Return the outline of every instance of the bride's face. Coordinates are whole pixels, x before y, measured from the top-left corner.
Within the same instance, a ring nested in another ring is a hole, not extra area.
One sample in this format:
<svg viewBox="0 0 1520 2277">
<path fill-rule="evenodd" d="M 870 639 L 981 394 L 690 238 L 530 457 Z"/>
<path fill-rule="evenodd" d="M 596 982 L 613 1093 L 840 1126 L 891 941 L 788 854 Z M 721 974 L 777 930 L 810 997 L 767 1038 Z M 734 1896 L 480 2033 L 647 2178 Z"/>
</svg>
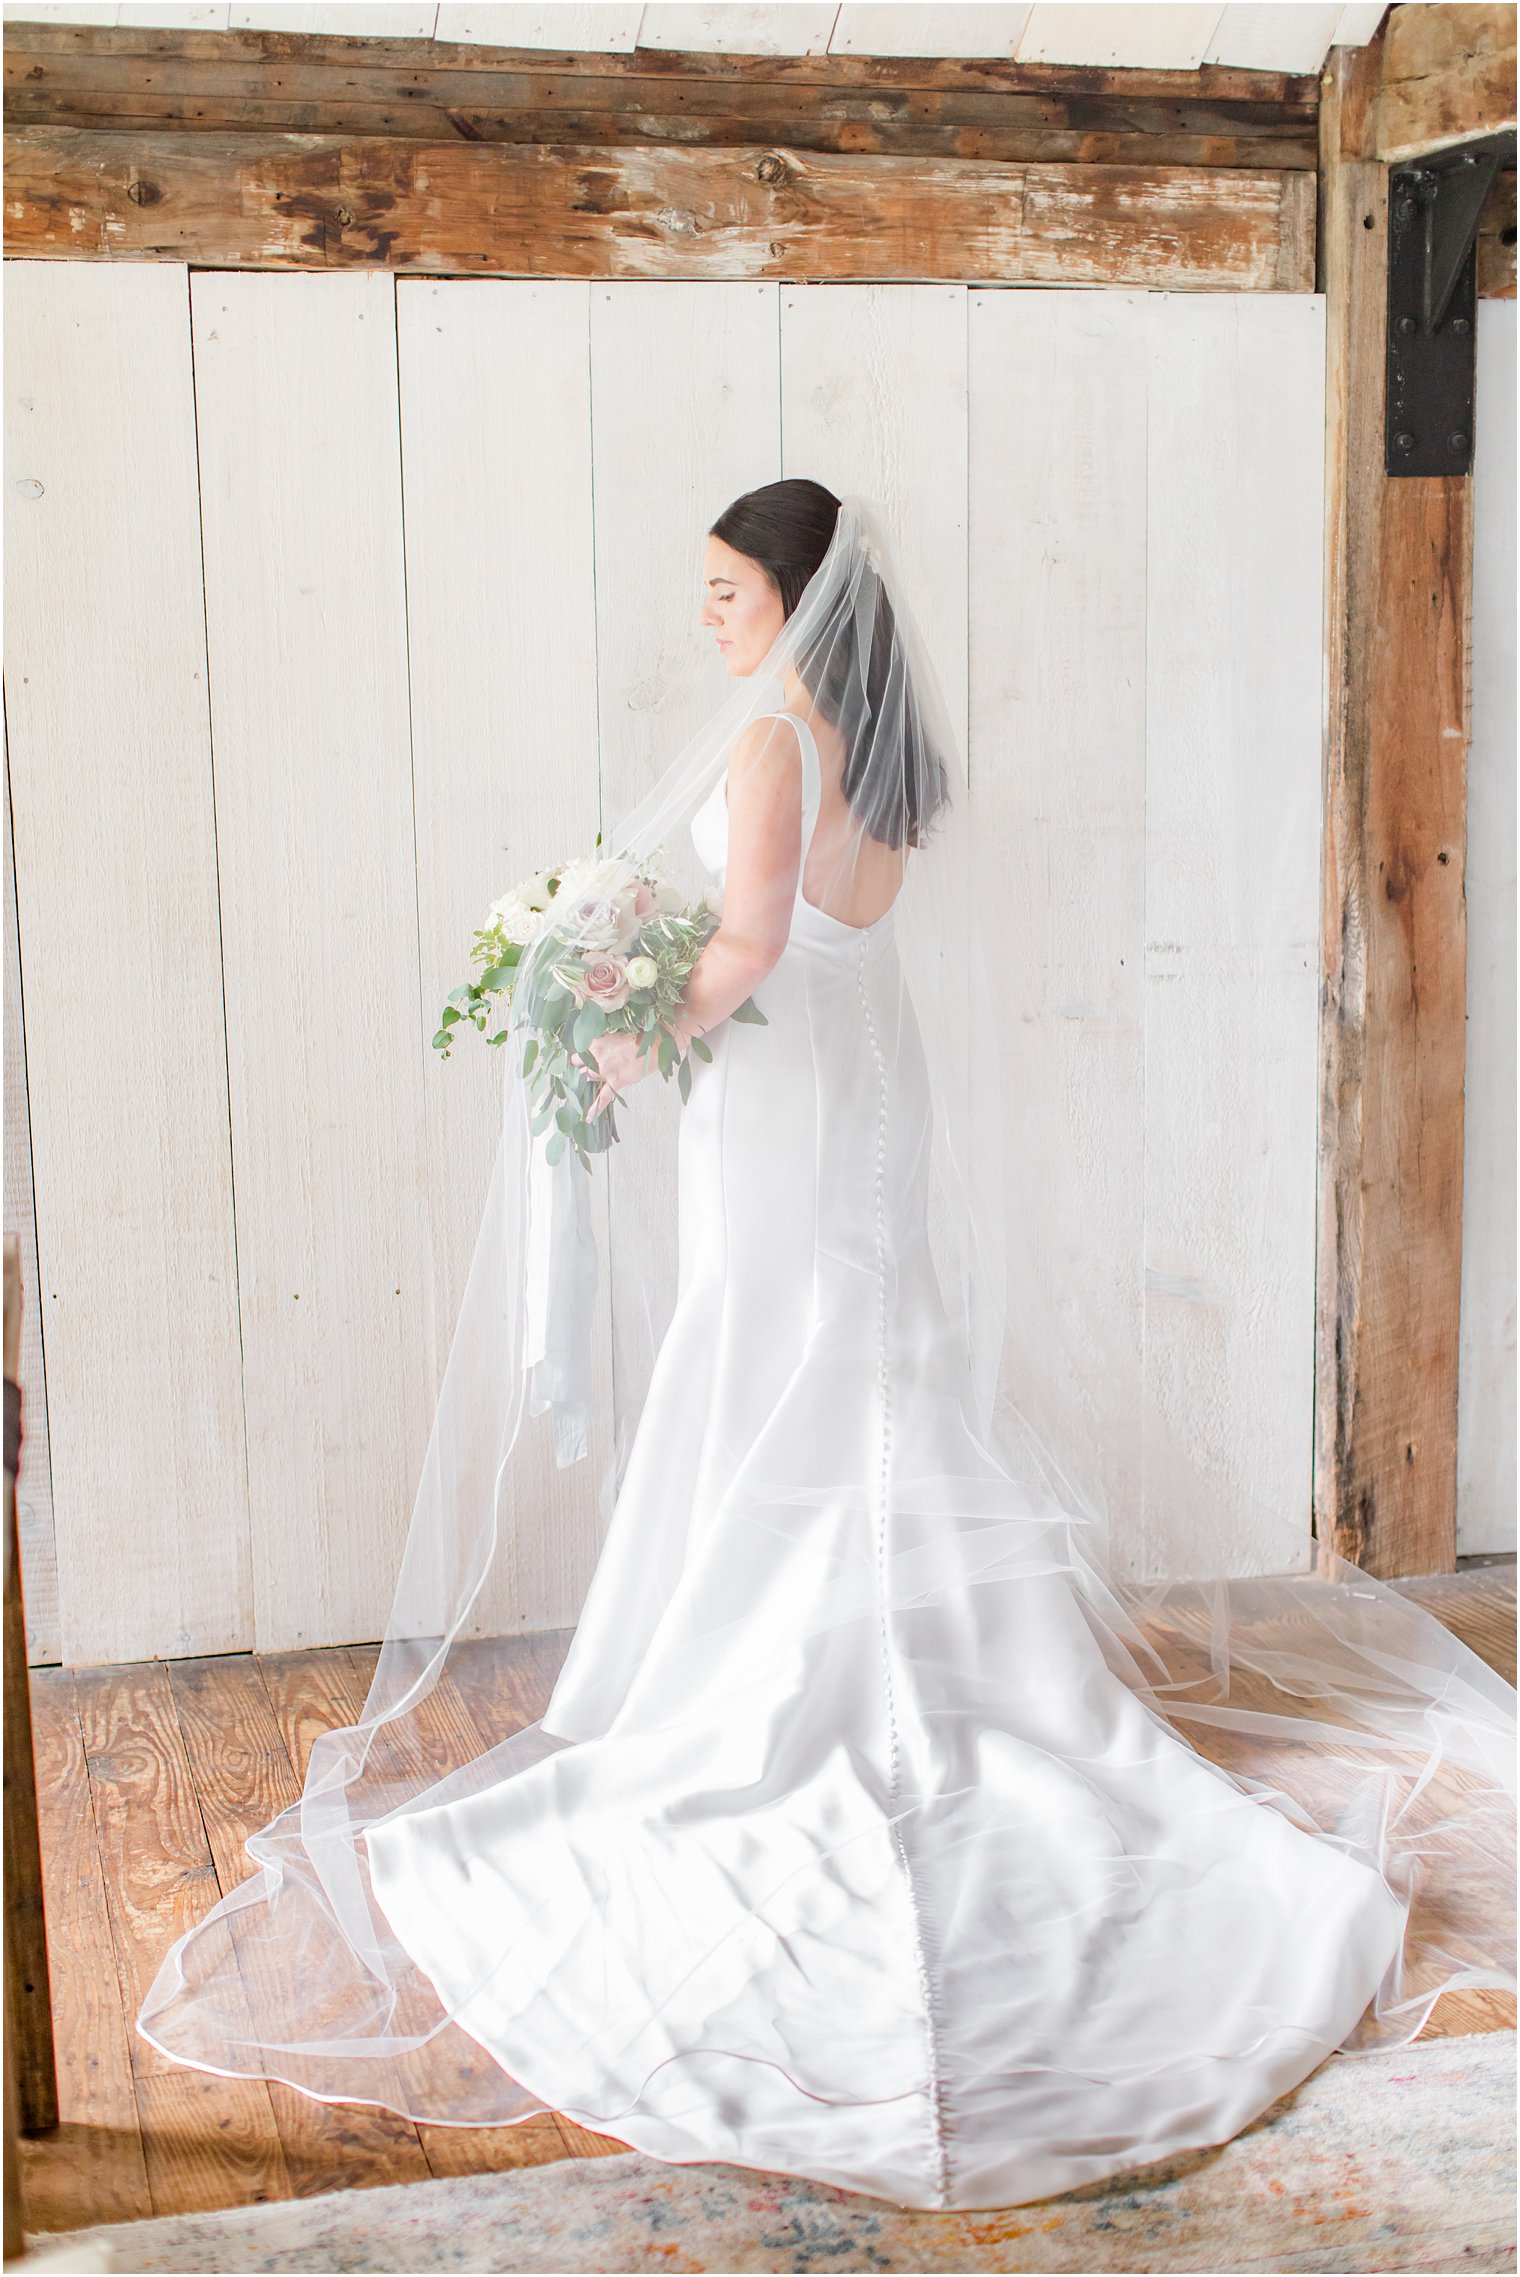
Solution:
<svg viewBox="0 0 1520 2277">
<path fill-rule="evenodd" d="M 782 597 L 759 563 L 736 551 L 715 536 L 709 536 L 704 565 L 705 600 L 699 623 L 712 629 L 721 656 L 732 676 L 745 676 L 756 670 L 786 620 Z"/>
</svg>

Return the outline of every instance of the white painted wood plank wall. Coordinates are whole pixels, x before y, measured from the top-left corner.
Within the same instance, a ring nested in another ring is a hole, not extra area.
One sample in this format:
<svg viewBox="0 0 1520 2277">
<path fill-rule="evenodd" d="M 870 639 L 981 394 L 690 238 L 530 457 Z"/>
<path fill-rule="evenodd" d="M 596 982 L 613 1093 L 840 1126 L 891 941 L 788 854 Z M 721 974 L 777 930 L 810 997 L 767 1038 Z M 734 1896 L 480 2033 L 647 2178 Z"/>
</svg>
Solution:
<svg viewBox="0 0 1520 2277">
<path fill-rule="evenodd" d="M 504 884 L 591 844 L 599 826 L 588 286 L 584 281 L 401 281 L 396 290 L 415 823 L 415 871 L 423 982 L 415 1035 L 421 1068 L 427 1168 L 423 1200 L 424 1245 L 435 1264 L 427 1409 L 430 1416 L 469 1269 L 500 1132 L 501 1060 L 469 1030 L 444 1062 L 429 1046 L 448 992 L 467 978 L 469 937 Z M 597 1545 L 582 1469 L 559 1470 L 543 1433 L 534 1431 L 522 1505 L 503 1511 L 502 1553 L 469 1619 L 473 1631 L 555 1626 L 572 1618 L 588 1583 Z M 609 1313 L 604 1277 L 594 1351 L 600 1412 L 611 1409 Z M 593 1201 L 605 1244 L 606 1181 L 598 1180 Z M 611 1433 L 603 1427 L 591 1449 L 599 1473 Z"/>
<path fill-rule="evenodd" d="M 1070 1456 L 1077 1478 L 1114 1513 L 1113 1552 L 1142 1511 L 1144 942 L 1147 401 L 1148 332 L 1142 295 L 1054 290 L 970 294 L 970 764 L 990 880 L 1005 915 L 1009 1023 L 1005 1033 L 1007 1083 L 1034 1210 L 1011 1214 L 1009 1233 L 1033 1303 L 1011 1305 L 1004 1386 L 1043 1437 L 1095 1453 L 1090 1465 Z"/>
<path fill-rule="evenodd" d="M 1307 1487 L 1314 1385 L 1309 1319 L 1314 1293 L 1322 618 L 1323 299 L 1272 295 L 1250 313 L 1228 295 L 1148 298 L 1144 1144 L 1144 1358 L 1146 1438 L 1139 1544 L 1146 1574 L 1268 1571 L 1288 1565 L 1294 1543 L 1307 1561 Z"/>
<path fill-rule="evenodd" d="M 511 876 L 583 845 L 665 765 L 727 684 L 697 623 L 703 532 L 730 497 L 785 470 L 882 496 L 968 755 L 989 883 L 1007 917 L 1010 1045 L 1038 1211 L 1030 1263 L 1061 1294 L 1072 1397 L 1106 1450 L 1118 1561 L 1143 1572 L 1307 1562 L 1316 1029 L 1310 939 L 1318 865 L 1321 304 L 1305 299 L 876 287 L 272 278 L 29 263 L 13 308 L 13 468 L 37 466 L 51 514 L 14 512 L 11 756 L 44 1286 L 73 1292 L 73 1319 L 46 1354 L 56 1450 L 61 1652 L 72 1661 L 375 1637 L 383 1622 L 494 1152 L 497 1062 L 469 1039 L 443 1064 L 427 1041 L 488 899 Z M 603 1412 L 625 1417 L 674 1292 L 651 1283 L 639 1227 L 672 1197 L 675 1092 L 653 1086 L 604 1185 Z M 572 1620 L 601 1539 L 595 1467 L 543 1465 L 481 1613 L 506 1628 Z M 107 939 L 114 961 L 106 1037 L 76 1039 L 77 941 Z M 1047 1353 L 1021 1349 L 1015 1322 L 1009 1376 L 1038 1412 Z M 1138 1424 L 1148 1384 L 1168 1428 L 1147 1441 Z M 210 644 L 210 721 L 194 677 Z"/>
<path fill-rule="evenodd" d="M 6 706 L 39 1273 L 33 1292 L 43 1329 L 62 1653 L 96 1662 L 229 1649 L 248 1641 L 252 1584 L 227 1095 L 226 881 L 217 881 L 222 786 L 213 801 L 200 521 L 236 472 L 221 462 L 200 488 L 186 271 L 177 264 L 6 263 Z M 280 477 L 268 468 L 259 528 L 282 577 L 289 571 Z M 284 1438 L 306 1426 L 312 1404 L 286 1376 Z M 270 1060 L 289 1055 L 289 1037 L 266 1033 Z"/>
<path fill-rule="evenodd" d="M 1465 1089 L 1457 1537 L 1459 1554 L 1514 1551 L 1516 1544 L 1516 823 L 1516 303 L 1484 299 L 1478 309 L 1471 652 L 1472 739 L 1469 753 L 1466 880 L 1468 1021 Z"/>
</svg>

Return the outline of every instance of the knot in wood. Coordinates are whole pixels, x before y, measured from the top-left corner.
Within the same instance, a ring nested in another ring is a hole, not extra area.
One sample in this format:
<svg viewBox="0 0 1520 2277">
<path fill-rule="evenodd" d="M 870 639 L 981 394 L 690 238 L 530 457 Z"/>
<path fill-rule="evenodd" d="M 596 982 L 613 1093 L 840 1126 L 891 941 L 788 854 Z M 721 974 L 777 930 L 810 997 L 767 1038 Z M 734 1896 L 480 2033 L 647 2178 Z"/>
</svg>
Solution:
<svg viewBox="0 0 1520 2277">
<path fill-rule="evenodd" d="M 354 217 L 350 210 L 340 206 L 333 209 L 333 219 L 340 228 L 345 228 L 351 225 Z"/>
<path fill-rule="evenodd" d="M 153 206 L 161 201 L 163 194 L 159 186 L 149 180 L 137 179 L 128 184 L 126 194 L 133 203 L 141 207 Z"/>
<path fill-rule="evenodd" d="M 788 170 L 784 160 L 776 153 L 768 153 L 759 162 L 756 169 L 756 178 L 763 183 L 773 185 L 783 182 L 788 178 Z"/>
<path fill-rule="evenodd" d="M 670 234 L 692 236 L 699 232 L 700 225 L 695 215 L 688 211 L 667 206 L 659 210 L 655 218 L 658 225 Z"/>
</svg>

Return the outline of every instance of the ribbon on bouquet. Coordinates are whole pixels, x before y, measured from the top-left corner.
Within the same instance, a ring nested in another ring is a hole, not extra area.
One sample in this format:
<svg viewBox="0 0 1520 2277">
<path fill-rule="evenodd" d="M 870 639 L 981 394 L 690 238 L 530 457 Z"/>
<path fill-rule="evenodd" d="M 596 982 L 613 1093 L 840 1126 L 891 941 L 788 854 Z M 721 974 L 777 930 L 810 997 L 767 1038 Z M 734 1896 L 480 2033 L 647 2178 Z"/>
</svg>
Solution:
<svg viewBox="0 0 1520 2277">
<path fill-rule="evenodd" d="M 529 1414 L 551 1410 L 556 1466 L 565 1467 L 587 1455 L 592 1398 L 592 1324 L 599 1261 L 590 1216 L 590 1177 L 571 1146 L 565 1145 L 556 1164 L 546 1158 L 553 1125 L 530 1141 L 523 1367 L 529 1374 Z"/>
</svg>

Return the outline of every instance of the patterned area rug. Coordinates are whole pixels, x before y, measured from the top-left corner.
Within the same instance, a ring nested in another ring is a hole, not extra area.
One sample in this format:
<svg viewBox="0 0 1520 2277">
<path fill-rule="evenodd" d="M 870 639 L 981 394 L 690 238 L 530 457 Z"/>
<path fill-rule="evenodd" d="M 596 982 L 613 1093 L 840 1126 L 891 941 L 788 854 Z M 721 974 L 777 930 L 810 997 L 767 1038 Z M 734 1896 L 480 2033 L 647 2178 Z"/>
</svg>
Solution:
<svg viewBox="0 0 1520 2277">
<path fill-rule="evenodd" d="M 672 2166 L 631 2154 L 216 2213 L 179 2216 L 28 2240 L 50 2267 L 140 2272 L 819 2272 L 859 2270 L 1045 2272 L 1501 2272 L 1515 2269 L 1515 2034 L 1501 2031 L 1416 2044 L 1383 2056 L 1332 2057 L 1235 2140 L 1036 2204 L 989 2213 L 939 2215 L 902 2211 L 875 2199 L 725 2165 Z"/>
</svg>

